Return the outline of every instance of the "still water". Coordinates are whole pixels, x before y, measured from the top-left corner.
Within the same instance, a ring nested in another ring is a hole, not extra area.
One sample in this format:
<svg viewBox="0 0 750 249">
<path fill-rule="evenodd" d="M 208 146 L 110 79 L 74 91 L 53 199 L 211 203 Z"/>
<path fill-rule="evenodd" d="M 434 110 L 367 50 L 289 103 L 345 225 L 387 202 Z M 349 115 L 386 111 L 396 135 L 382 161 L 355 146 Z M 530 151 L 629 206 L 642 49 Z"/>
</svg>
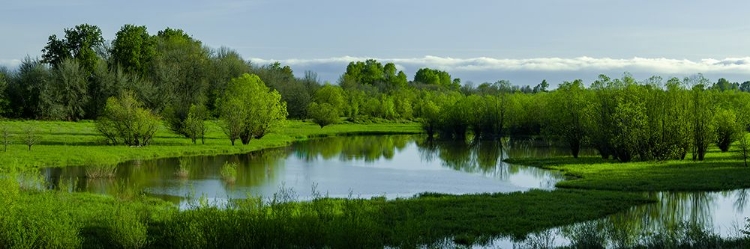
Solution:
<svg viewBox="0 0 750 249">
<path fill-rule="evenodd" d="M 317 193 L 323 196 L 338 197 L 363 197 L 384 196 L 388 198 L 409 197 L 422 192 L 434 192 L 458 194 L 472 193 L 525 191 L 533 188 L 552 189 L 556 183 L 562 179 L 561 174 L 537 168 L 505 164 L 502 160 L 512 153 L 539 153 L 526 146 L 518 146 L 517 150 L 501 149 L 500 142 L 481 142 L 427 141 L 423 136 L 401 135 L 382 136 L 344 136 L 299 142 L 285 148 L 271 149 L 240 155 L 189 157 L 126 162 L 116 166 L 104 167 L 105 171 L 113 172 L 114 178 L 92 178 L 87 176 L 102 170 L 102 166 L 50 168 L 42 170 L 48 182 L 55 183 L 63 182 L 62 186 L 71 190 L 115 195 L 123 191 L 143 193 L 180 204 L 188 197 L 205 197 L 211 200 L 222 200 L 252 196 L 270 197 L 282 188 L 294 190 L 299 199 L 310 199 Z M 232 184 L 221 179 L 220 168 L 227 162 L 238 163 L 236 179 Z M 187 176 L 177 176 L 181 167 L 188 170 Z M 545 153 L 553 155 L 560 152 L 551 150 Z"/>
<path fill-rule="evenodd" d="M 125 192 L 143 194 L 161 198 L 185 207 L 188 199 L 203 196 L 217 203 L 223 203 L 230 199 L 251 196 L 269 197 L 283 189 L 291 189 L 301 201 L 317 195 L 335 197 L 363 197 L 384 196 L 388 198 L 409 197 L 422 192 L 434 192 L 458 194 L 488 192 L 512 192 L 533 189 L 553 189 L 555 184 L 563 179 L 560 173 L 537 168 L 503 163 L 504 159 L 510 157 L 543 157 L 568 155 L 568 150 L 540 145 L 538 141 L 494 142 L 479 142 L 429 141 L 417 135 L 335 137 L 299 142 L 285 148 L 271 149 L 241 155 L 207 156 L 133 161 L 103 168 L 114 174 L 112 178 L 87 178 L 87 174 L 101 173 L 102 166 L 50 168 L 41 170 L 51 187 L 113 195 Z M 593 229 L 617 237 L 609 239 L 612 246 L 625 238 L 630 244 L 642 240 L 645 235 L 673 230 L 681 224 L 692 224 L 727 237 L 737 236 L 744 227 L 746 217 L 750 217 L 749 190 L 679 193 L 664 192 L 643 194 L 657 198 L 659 203 L 634 207 L 627 211 L 597 220 L 553 229 L 530 235 L 526 242 L 501 237 L 482 247 L 521 248 L 542 243 L 551 246 L 568 245 L 578 230 Z M 221 179 L 220 167 L 228 162 L 238 163 L 236 182 L 230 183 Z M 189 173 L 185 176 L 178 176 L 177 172 L 182 168 Z M 581 154 L 594 154 L 592 150 L 584 150 Z"/>
</svg>

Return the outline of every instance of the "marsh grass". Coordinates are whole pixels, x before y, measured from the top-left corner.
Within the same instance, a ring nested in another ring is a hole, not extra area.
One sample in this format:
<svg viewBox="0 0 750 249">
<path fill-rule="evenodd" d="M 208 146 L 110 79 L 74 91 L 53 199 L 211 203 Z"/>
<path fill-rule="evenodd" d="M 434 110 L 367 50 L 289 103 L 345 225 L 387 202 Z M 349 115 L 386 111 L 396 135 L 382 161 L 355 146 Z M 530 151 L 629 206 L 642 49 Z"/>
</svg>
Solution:
<svg viewBox="0 0 750 249">
<path fill-rule="evenodd" d="M 175 173 L 175 177 L 176 176 L 180 178 L 188 178 L 189 174 L 190 173 L 188 168 L 191 164 L 188 158 L 182 157 L 178 159 L 179 161 L 178 168 Z"/>
<path fill-rule="evenodd" d="M 237 177 L 237 163 L 233 162 L 225 162 L 223 166 L 221 167 L 220 172 L 221 178 L 226 182 L 230 184 L 232 184 L 236 181 Z M 276 194 L 273 195 L 276 196 Z"/>
<path fill-rule="evenodd" d="M 90 167 L 86 167 L 85 170 L 85 174 L 86 178 L 93 179 L 110 178 L 114 178 L 116 175 L 117 165 L 102 165 L 100 166 Z"/>
</svg>

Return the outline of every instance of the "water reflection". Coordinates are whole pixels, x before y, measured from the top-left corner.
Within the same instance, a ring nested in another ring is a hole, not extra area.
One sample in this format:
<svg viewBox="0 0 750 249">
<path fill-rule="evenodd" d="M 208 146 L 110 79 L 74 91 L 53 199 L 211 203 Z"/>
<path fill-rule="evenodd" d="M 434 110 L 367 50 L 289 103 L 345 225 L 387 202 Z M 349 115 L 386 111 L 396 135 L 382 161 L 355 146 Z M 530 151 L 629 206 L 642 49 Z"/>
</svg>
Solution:
<svg viewBox="0 0 750 249">
<path fill-rule="evenodd" d="M 671 243 L 689 242 L 693 240 L 704 240 L 716 237 L 735 238 L 743 236 L 742 231 L 745 227 L 746 219 L 750 214 L 745 208 L 748 204 L 747 194 L 749 189 L 719 192 L 665 192 L 649 193 L 645 195 L 658 199 L 658 203 L 634 207 L 625 212 L 612 215 L 605 218 L 552 229 L 528 235 L 526 239 L 521 241 L 505 237 L 497 238 L 487 245 L 476 245 L 476 247 L 505 248 L 528 248 L 541 242 L 548 243 L 546 248 L 568 246 L 585 242 L 596 242 L 609 248 L 630 248 L 640 245 L 651 243 L 663 243 L 667 240 Z"/>
<path fill-rule="evenodd" d="M 295 143 L 287 148 L 266 150 L 240 155 L 191 157 L 133 161 L 117 165 L 112 178 L 92 177 L 90 173 L 98 170 L 95 166 L 83 167 L 49 168 L 42 170 L 52 189 L 67 185 L 70 190 L 116 195 L 124 191 L 147 194 L 169 200 L 183 201 L 185 197 L 196 197 L 203 196 L 214 199 L 243 198 L 249 195 L 271 196 L 282 186 L 293 189 L 303 200 L 312 197 L 312 186 L 316 184 L 319 192 L 334 197 L 368 197 L 372 196 L 407 197 L 426 191 L 459 194 L 467 193 L 524 191 L 533 188 L 551 189 L 562 177 L 557 173 L 535 168 L 506 164 L 502 162 L 509 152 L 500 142 L 477 142 L 429 141 L 422 136 L 400 135 L 386 136 L 350 136 L 326 138 Z M 222 179 L 221 167 L 226 163 L 237 163 L 235 182 L 231 183 Z"/>
</svg>

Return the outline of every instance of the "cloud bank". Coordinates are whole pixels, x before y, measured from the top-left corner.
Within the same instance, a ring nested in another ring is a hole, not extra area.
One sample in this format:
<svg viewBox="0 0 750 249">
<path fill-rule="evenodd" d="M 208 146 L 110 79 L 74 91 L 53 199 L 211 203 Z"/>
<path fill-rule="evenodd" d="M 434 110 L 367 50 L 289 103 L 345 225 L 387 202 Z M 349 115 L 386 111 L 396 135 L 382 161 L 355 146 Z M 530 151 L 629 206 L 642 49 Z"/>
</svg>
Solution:
<svg viewBox="0 0 750 249">
<path fill-rule="evenodd" d="M 482 82 L 493 82 L 497 80 L 505 79 L 519 85 L 535 84 L 544 79 L 557 83 L 581 78 L 587 82 L 593 81 L 599 74 L 606 74 L 617 78 L 624 72 L 630 72 L 639 79 L 657 75 L 664 77 L 681 77 L 698 73 L 717 79 L 723 77 L 733 81 L 740 81 L 750 80 L 750 57 L 717 59 L 704 59 L 698 60 L 659 58 L 643 58 L 637 57 L 625 59 L 582 57 L 572 58 L 548 58 L 506 59 L 482 57 L 474 58 L 458 58 L 431 56 L 427 56 L 420 58 L 373 58 L 383 63 L 392 62 L 411 77 L 419 68 L 426 67 L 444 70 L 465 81 Z M 324 80 L 335 82 L 345 70 L 347 64 L 352 61 L 363 61 L 370 58 L 345 56 L 339 57 L 316 59 L 290 59 L 278 60 L 254 58 L 249 59 L 255 64 L 265 64 L 277 61 L 285 65 L 290 65 L 299 75 L 308 70 L 318 72 L 319 76 Z"/>
<path fill-rule="evenodd" d="M 5 67 L 12 70 L 17 68 L 21 63 L 21 60 L 15 59 L 0 59 L 0 67 Z"/>
</svg>

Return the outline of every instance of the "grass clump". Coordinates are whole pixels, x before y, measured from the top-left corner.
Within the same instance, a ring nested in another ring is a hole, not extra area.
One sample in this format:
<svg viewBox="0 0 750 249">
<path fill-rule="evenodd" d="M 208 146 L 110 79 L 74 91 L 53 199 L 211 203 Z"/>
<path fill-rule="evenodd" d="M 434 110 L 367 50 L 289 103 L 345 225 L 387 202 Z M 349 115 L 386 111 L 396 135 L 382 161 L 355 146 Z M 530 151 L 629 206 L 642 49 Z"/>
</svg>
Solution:
<svg viewBox="0 0 750 249">
<path fill-rule="evenodd" d="M 225 162 L 225 164 L 221 167 L 220 172 L 220 174 L 223 180 L 230 184 L 235 182 L 236 181 L 237 173 L 237 163 L 231 162 Z"/>
<path fill-rule="evenodd" d="M 113 178 L 117 175 L 116 174 L 117 165 L 100 165 L 102 166 L 91 167 L 87 167 L 85 168 L 85 172 L 86 178 L 92 179 L 105 178 Z"/>
<path fill-rule="evenodd" d="M 186 158 L 182 157 L 178 159 L 179 161 L 178 168 L 175 173 L 175 177 L 176 176 L 180 178 L 186 178 L 188 177 L 190 172 L 189 171 L 188 166 L 189 168 L 190 163 L 188 158 Z"/>
</svg>

